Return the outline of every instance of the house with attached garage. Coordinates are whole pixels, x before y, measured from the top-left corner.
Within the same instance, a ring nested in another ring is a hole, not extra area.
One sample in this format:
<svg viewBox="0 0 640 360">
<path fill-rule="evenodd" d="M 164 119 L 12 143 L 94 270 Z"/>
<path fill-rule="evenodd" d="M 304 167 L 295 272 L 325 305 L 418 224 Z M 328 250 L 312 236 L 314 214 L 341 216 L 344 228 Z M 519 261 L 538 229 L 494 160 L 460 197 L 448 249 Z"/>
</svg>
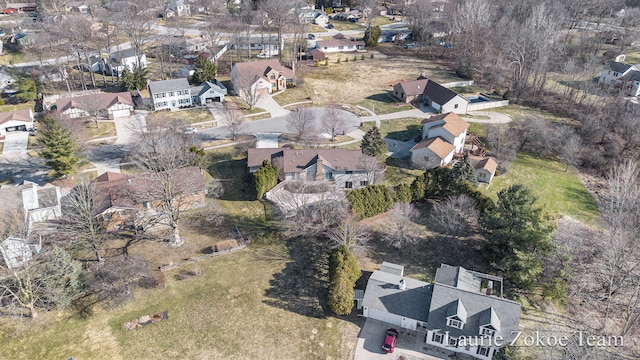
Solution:
<svg viewBox="0 0 640 360">
<path fill-rule="evenodd" d="M 103 229 L 108 232 L 116 231 L 126 228 L 138 227 L 147 228 L 161 224 L 166 214 L 161 201 L 162 197 L 158 177 L 148 173 L 134 174 L 136 175 L 106 172 L 92 181 L 95 191 L 94 201 L 97 213 L 96 217 Z M 207 191 L 204 178 L 204 171 L 197 167 L 187 167 L 174 170 L 171 174 L 173 181 L 175 198 L 173 206 L 177 206 L 184 210 L 198 207 L 206 204 L 205 198 Z"/>
<path fill-rule="evenodd" d="M 267 160 L 279 169 L 279 181 L 294 180 L 321 181 L 330 181 L 335 183 L 339 188 L 350 189 L 363 187 L 374 183 L 376 176 L 375 171 L 379 171 L 379 167 L 374 170 L 372 164 L 376 164 L 375 158 L 361 154 L 363 152 L 336 148 L 332 149 L 297 149 L 275 148 L 250 148 L 248 152 L 248 169 L 252 174 Z"/>
<path fill-rule="evenodd" d="M 166 109 L 187 107 L 192 106 L 191 86 L 189 84 L 187 78 L 175 79 L 149 82 L 148 88 L 152 102 L 153 102 L 154 110 L 162 110 Z"/>
<path fill-rule="evenodd" d="M 464 150 L 465 141 L 469 124 L 457 114 L 452 112 L 433 116 L 422 121 L 422 140 L 410 149 L 411 155 L 411 161 L 415 164 L 425 169 L 448 165 L 453 159 L 455 154 L 462 154 Z"/>
<path fill-rule="evenodd" d="M 316 40 L 316 48 L 326 53 L 345 52 L 365 52 L 365 42 L 361 40 L 356 40 L 339 33 L 334 36 L 331 40 Z"/>
<path fill-rule="evenodd" d="M 204 82 L 198 86 L 192 87 L 191 88 L 192 103 L 195 104 L 204 105 L 210 102 L 224 102 L 224 96 L 227 95 L 227 88 L 221 83 L 218 80 L 214 79 L 213 80 Z"/>
<path fill-rule="evenodd" d="M 401 82 L 394 85 L 392 95 L 401 102 L 410 103 L 423 103 L 428 106 L 432 107 L 437 111 L 441 113 L 453 112 L 459 114 L 466 114 L 469 101 L 451 90 L 446 88 L 430 79 L 420 76 L 417 80 Z"/>
<path fill-rule="evenodd" d="M 429 283 L 409 278 L 404 276 L 404 266 L 383 262 L 380 270 L 374 271 L 369 279 L 361 301 L 363 316 L 418 332 L 418 336 L 424 336 L 425 350 L 442 354 L 448 358 L 466 355 L 478 359 L 492 359 L 498 350 L 512 341 L 523 328 L 519 325 L 521 304 L 504 298 L 502 292 L 503 278 L 468 270 L 460 266 L 441 265 L 436 271 L 434 282 Z M 494 340 L 501 338 L 501 343 Z"/>
<path fill-rule="evenodd" d="M 30 130 L 34 128 L 34 117 L 31 109 L 25 109 L 23 110 L 17 110 L 8 112 L 4 112 L 0 113 L 0 136 L 4 136 L 9 131 L 26 131 Z"/>
<path fill-rule="evenodd" d="M 129 116 L 133 110 L 134 104 L 130 92 L 121 92 L 119 93 L 99 93 L 74 97 L 62 98 L 56 100 L 56 109 L 57 113 L 66 118 L 70 119 L 94 116 L 112 119 L 119 117 Z"/>
<path fill-rule="evenodd" d="M 284 66 L 276 59 L 254 61 L 235 63 L 231 72 L 231 81 L 234 89 L 238 94 L 250 85 L 252 87 L 256 87 L 257 92 L 265 92 L 270 94 L 275 91 L 285 90 L 288 87 L 294 85 L 295 75 L 292 69 Z"/>
</svg>

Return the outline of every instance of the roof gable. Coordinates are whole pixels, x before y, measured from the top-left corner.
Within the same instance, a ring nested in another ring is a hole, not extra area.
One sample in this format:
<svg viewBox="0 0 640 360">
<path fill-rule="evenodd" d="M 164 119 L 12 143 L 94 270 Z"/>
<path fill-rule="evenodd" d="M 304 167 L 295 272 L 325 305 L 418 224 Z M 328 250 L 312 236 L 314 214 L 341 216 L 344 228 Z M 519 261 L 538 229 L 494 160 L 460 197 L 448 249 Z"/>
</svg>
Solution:
<svg viewBox="0 0 640 360">
<path fill-rule="evenodd" d="M 318 158 L 323 159 L 323 164 L 331 167 L 336 171 L 364 171 L 362 160 L 368 157 L 360 151 L 343 149 L 294 149 L 272 148 L 251 148 L 248 152 L 248 167 L 257 167 L 261 166 L 264 160 L 268 160 L 286 173 L 292 173 L 301 172 L 316 162 Z"/>
<path fill-rule="evenodd" d="M 427 148 L 433 152 L 437 156 L 441 159 L 445 159 L 451 152 L 455 150 L 454 145 L 449 143 L 440 137 L 435 137 L 433 138 L 427 138 L 423 140 L 414 146 L 410 151 L 418 150 L 423 148 Z"/>
<path fill-rule="evenodd" d="M 175 79 L 156 81 L 151 81 L 148 86 L 151 94 L 161 93 L 171 91 L 190 89 L 190 86 L 186 78 L 178 78 L 180 79 Z"/>
</svg>

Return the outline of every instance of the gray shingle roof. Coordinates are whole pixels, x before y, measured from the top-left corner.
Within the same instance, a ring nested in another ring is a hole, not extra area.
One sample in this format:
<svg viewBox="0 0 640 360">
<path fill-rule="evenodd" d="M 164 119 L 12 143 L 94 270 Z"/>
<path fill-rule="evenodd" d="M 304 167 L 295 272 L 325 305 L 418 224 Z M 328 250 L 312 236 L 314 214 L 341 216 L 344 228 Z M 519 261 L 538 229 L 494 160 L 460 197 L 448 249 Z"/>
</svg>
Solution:
<svg viewBox="0 0 640 360">
<path fill-rule="evenodd" d="M 440 329 L 443 331 L 449 331 L 451 337 L 468 336 L 479 336 L 480 325 L 486 325 L 486 311 L 491 308 L 495 310 L 495 317 L 499 320 L 499 324 L 496 335 L 500 335 L 504 338 L 506 343 L 510 342 L 516 335 L 511 331 L 519 331 L 520 305 L 519 303 L 499 297 L 485 295 L 479 292 L 473 292 L 437 283 L 433 285 L 433 292 L 430 305 L 428 319 L 428 326 L 432 329 Z M 467 312 L 466 322 L 463 329 L 459 329 L 447 326 L 446 323 L 447 312 L 452 303 L 459 300 L 464 306 Z"/>
<path fill-rule="evenodd" d="M 621 73 L 623 73 L 628 70 L 632 66 L 630 65 L 619 62 L 614 61 L 610 61 L 604 66 L 605 70 L 609 70 Z"/>
<path fill-rule="evenodd" d="M 480 290 L 481 280 L 462 267 L 458 266 L 451 266 L 446 264 L 442 264 L 436 271 L 434 282 L 455 287 L 469 291 L 476 292 Z"/>
<path fill-rule="evenodd" d="M 428 317 L 429 304 L 431 300 L 431 293 L 432 285 L 425 282 L 392 274 L 382 271 L 375 271 L 369 279 L 365 293 L 363 305 L 369 308 L 391 313 L 405 317 L 422 321 L 426 321 Z M 398 284 L 402 278 L 406 285 L 406 289 L 399 289 Z"/>
<path fill-rule="evenodd" d="M 190 89 L 190 86 L 186 78 L 175 79 L 158 81 L 153 81 L 149 83 L 149 89 L 151 94 L 161 93 L 171 91 L 175 91 L 179 90 Z"/>
</svg>

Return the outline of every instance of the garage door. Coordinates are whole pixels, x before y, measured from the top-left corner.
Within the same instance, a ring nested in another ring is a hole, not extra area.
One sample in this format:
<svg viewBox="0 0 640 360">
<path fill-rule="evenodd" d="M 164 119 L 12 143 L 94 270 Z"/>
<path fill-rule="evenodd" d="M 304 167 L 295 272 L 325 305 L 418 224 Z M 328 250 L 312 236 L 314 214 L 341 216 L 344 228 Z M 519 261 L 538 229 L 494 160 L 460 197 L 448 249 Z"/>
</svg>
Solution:
<svg viewBox="0 0 640 360">
<path fill-rule="evenodd" d="M 368 308 L 368 317 L 398 326 L 402 326 L 402 317 L 397 315 L 382 311 L 376 309 Z"/>
<path fill-rule="evenodd" d="M 114 110 L 112 113 L 113 117 L 120 117 L 129 116 L 130 114 L 130 110 L 126 109 L 122 109 L 124 110 Z"/>
</svg>

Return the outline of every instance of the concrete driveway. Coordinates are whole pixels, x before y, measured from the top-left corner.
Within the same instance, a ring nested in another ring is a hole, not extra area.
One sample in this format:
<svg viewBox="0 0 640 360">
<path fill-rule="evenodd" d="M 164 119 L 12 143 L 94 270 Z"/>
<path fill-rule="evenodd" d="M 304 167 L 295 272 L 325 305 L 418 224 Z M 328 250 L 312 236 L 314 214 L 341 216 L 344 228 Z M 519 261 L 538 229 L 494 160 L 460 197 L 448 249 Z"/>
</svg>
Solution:
<svg viewBox="0 0 640 360">
<path fill-rule="evenodd" d="M 413 141 L 402 141 L 386 138 L 384 139 L 387 144 L 388 150 L 391 154 L 390 156 L 396 158 L 410 158 L 411 154 L 410 149 L 417 144 Z"/>
<path fill-rule="evenodd" d="M 271 117 L 286 116 L 290 111 L 283 108 L 273 99 L 271 95 L 265 94 L 259 97 L 255 107 L 261 108 L 271 113 Z"/>
<path fill-rule="evenodd" d="M 354 356 L 354 360 L 394 360 L 398 359 L 402 356 L 407 360 L 440 360 L 440 359 L 417 351 L 422 347 L 424 339 L 424 333 L 406 330 L 377 320 L 367 319 L 358 337 Z M 398 337 L 396 349 L 394 353 L 388 354 L 383 352 L 381 348 L 385 336 L 386 330 L 391 327 L 396 328 L 400 333 Z"/>
<path fill-rule="evenodd" d="M 25 131 L 16 131 L 14 132 L 8 132 L 5 137 L 4 148 L 3 146 L 2 155 L 8 154 L 25 153 L 27 152 L 27 148 L 29 135 L 29 132 Z"/>
</svg>

